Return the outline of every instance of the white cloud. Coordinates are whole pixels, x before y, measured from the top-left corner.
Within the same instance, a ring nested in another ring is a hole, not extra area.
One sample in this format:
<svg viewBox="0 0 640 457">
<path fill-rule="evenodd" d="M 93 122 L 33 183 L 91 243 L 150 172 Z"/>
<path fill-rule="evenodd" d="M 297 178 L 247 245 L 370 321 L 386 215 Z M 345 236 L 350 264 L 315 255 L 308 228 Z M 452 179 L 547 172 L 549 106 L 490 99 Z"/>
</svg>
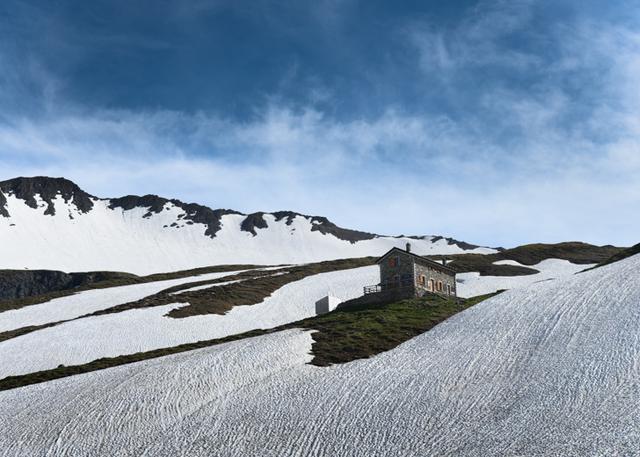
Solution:
<svg viewBox="0 0 640 457">
<path fill-rule="evenodd" d="M 246 211 L 288 209 L 325 215 L 347 226 L 386 233 L 440 233 L 491 244 L 508 244 L 527 241 L 554 241 L 577 238 L 597 242 L 630 243 L 637 230 L 618 228 L 620 215 L 640 203 L 639 188 L 630 172 L 638 169 L 637 142 L 611 143 L 594 162 L 580 160 L 580 152 L 567 149 L 579 143 L 567 144 L 561 136 L 553 133 L 548 141 L 529 138 L 509 161 L 499 159 L 509 156 L 509 151 L 496 144 L 484 144 L 450 121 L 407 116 L 391 112 L 374 121 L 335 122 L 312 110 L 299 113 L 273 108 L 251 123 L 236 123 L 206 116 L 164 112 L 144 115 L 126 112 L 106 112 L 80 117 L 72 116 L 39 122 L 25 121 L 0 128 L 0 169 L 5 177 L 42 174 L 69 177 L 99 196 L 114 196 L 126 193 L 152 193 Z M 196 145 L 213 154 L 194 155 L 188 145 Z M 622 175 L 615 183 L 598 177 L 601 173 Z M 525 118 L 540 119 L 540 114 L 517 108 Z M 234 158 L 233 151 L 250 155 L 250 160 Z M 556 164 L 566 167 L 551 175 L 546 172 Z M 535 162 L 544 157 L 544 167 Z"/>
<path fill-rule="evenodd" d="M 101 111 L 62 107 L 55 100 L 57 83 L 47 81 L 47 73 L 39 72 L 40 87 L 49 87 L 50 109 L 40 118 L 23 118 L 5 115 L 11 122 L 0 123 L 0 179 L 21 175 L 66 176 L 98 196 L 115 196 L 130 193 L 155 193 L 180 199 L 246 211 L 287 209 L 325 215 L 341 225 L 381 233 L 440 234 L 492 245 L 576 239 L 600 243 L 636 243 L 640 195 L 640 96 L 636 86 L 640 76 L 640 35 L 634 30 L 609 24 L 581 23 L 554 29 L 555 57 L 547 62 L 543 56 L 506 49 L 501 39 L 529 23 L 530 2 L 501 2 L 489 9 L 476 8 L 454 32 L 413 25 L 411 39 L 418 47 L 426 73 L 438 72 L 450 85 L 450 94 L 456 93 L 455 79 L 447 80 L 452 72 L 467 71 L 479 65 L 507 66 L 517 71 L 538 71 L 535 84 L 513 88 L 498 81 L 480 95 L 478 104 L 469 106 L 465 115 L 454 118 L 435 114 L 411 114 L 391 109 L 376 119 L 334 120 L 316 109 L 294 110 L 275 102 L 252 120 L 241 122 L 205 113 Z M 0 80 L 0 102 L 12 87 Z M 586 87 L 578 99 L 571 91 L 577 84 Z"/>
</svg>

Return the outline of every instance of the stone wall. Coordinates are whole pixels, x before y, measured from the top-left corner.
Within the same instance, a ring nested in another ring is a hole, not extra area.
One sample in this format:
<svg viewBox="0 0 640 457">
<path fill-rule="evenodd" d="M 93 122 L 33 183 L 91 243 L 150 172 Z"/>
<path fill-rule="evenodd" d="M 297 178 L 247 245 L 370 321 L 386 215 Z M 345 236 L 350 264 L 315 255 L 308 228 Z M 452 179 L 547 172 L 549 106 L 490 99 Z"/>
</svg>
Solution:
<svg viewBox="0 0 640 457">
<path fill-rule="evenodd" d="M 340 303 L 337 307 L 338 310 L 353 307 L 375 304 L 384 304 L 416 297 L 416 291 L 412 286 L 407 288 L 403 288 L 389 289 L 381 292 L 369 294 Z"/>
<path fill-rule="evenodd" d="M 392 283 L 397 282 L 396 277 L 402 281 L 404 276 L 410 285 L 414 278 L 414 259 L 412 255 L 403 251 L 395 250 L 392 253 L 382 259 L 379 264 L 380 272 L 381 284 Z M 395 266 L 390 261 L 391 259 L 395 259 Z"/>
<path fill-rule="evenodd" d="M 447 285 L 451 287 L 451 296 L 457 296 L 455 276 L 447 273 L 439 269 L 434 268 L 430 266 L 417 263 L 415 265 L 415 282 L 418 293 L 418 295 L 422 295 L 427 292 L 438 293 L 444 295 L 448 295 Z M 438 281 L 442 281 L 443 285 L 442 291 L 434 290 L 430 290 L 428 287 L 429 282 L 432 278 L 437 287 Z M 421 284 L 420 278 L 423 274 L 425 277 L 425 285 Z"/>
</svg>

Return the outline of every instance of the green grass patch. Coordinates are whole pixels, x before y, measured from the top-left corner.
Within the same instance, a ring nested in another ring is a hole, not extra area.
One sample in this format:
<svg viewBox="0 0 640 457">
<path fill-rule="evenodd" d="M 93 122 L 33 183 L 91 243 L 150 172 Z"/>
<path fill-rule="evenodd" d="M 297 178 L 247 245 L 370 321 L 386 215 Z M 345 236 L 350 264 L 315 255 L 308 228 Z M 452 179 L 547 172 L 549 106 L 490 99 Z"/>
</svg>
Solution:
<svg viewBox="0 0 640 457">
<path fill-rule="evenodd" d="M 211 314 L 224 314 L 236 306 L 247 306 L 259 303 L 283 286 L 311 275 L 372 265 L 376 258 L 367 257 L 363 258 L 342 259 L 288 267 L 278 270 L 250 270 L 213 280 L 191 282 L 168 288 L 157 293 L 139 300 L 122 304 L 71 319 L 52 322 L 37 326 L 24 327 L 0 333 L 0 342 L 70 321 L 88 317 L 123 312 L 129 310 L 160 306 L 178 302 L 186 304 L 171 311 L 167 315 L 173 318 L 181 318 L 198 315 Z M 210 284 L 211 288 L 190 291 L 186 289 Z M 217 283 L 239 280 L 241 282 L 214 287 Z M 202 269 L 190 270 L 196 274 L 202 274 Z M 182 290 L 186 291 L 177 295 L 172 294 Z M 230 268 L 229 266 L 211 268 Z"/>
<path fill-rule="evenodd" d="M 73 273 L 80 274 L 92 275 L 105 279 L 81 285 L 81 286 L 63 290 L 57 290 L 35 296 L 4 300 L 0 300 L 0 312 L 17 309 L 27 306 L 43 303 L 53 299 L 71 295 L 83 291 L 93 289 L 99 289 L 167 280 L 177 279 L 211 273 L 253 269 L 265 267 L 253 265 L 239 264 L 237 265 L 220 265 L 165 273 L 161 273 L 144 276 L 137 276 L 129 273 L 113 272 L 105 272 Z M 13 270 L 0 270 L 0 275 L 5 274 L 9 274 Z"/>
<path fill-rule="evenodd" d="M 404 342 L 430 329 L 447 318 L 497 294 L 490 294 L 469 299 L 445 299 L 436 295 L 425 298 L 407 300 L 386 304 L 361 306 L 340 310 L 266 330 L 261 329 L 217 339 L 203 341 L 116 357 L 99 359 L 85 364 L 73 366 L 60 366 L 54 369 L 17 376 L 8 377 L 0 380 L 0 391 L 122 365 L 184 352 L 294 328 L 310 329 L 317 330 L 313 334 L 314 342 L 312 346 L 313 365 L 320 366 L 343 363 L 372 356 L 391 349 Z"/>
<path fill-rule="evenodd" d="M 353 360 L 369 357 L 391 349 L 404 342 L 430 329 L 450 317 L 494 295 L 490 294 L 469 299 L 446 299 L 437 295 L 431 295 L 423 298 L 409 299 L 387 304 L 373 305 L 364 305 L 340 310 L 301 321 L 297 325 L 304 328 L 318 330 L 313 335 L 314 343 L 312 349 L 314 357 L 312 364 L 322 366 L 349 362 Z"/>
<path fill-rule="evenodd" d="M 601 262 L 597 265 L 585 271 L 597 268 L 614 263 L 635 255 L 640 254 L 640 243 L 629 248 L 617 253 L 616 254 Z"/>
<path fill-rule="evenodd" d="M 440 259 L 444 257 L 452 260 L 448 265 L 458 272 L 478 272 L 483 276 L 517 276 L 539 273 L 534 268 L 527 268 L 549 258 L 566 260 L 576 264 L 598 264 L 623 251 L 623 248 L 611 246 L 596 246 L 580 242 L 565 242 L 554 244 L 529 244 L 506 250 L 493 254 L 463 254 L 444 256 L 429 256 L 433 259 Z M 503 260 L 513 260 L 526 266 L 506 265 L 495 265 L 494 262 Z"/>
<path fill-rule="evenodd" d="M 160 306 L 178 302 L 186 304 L 171 311 L 167 315 L 174 318 L 180 318 L 198 315 L 211 314 L 224 314 L 237 306 L 244 306 L 253 305 L 261 302 L 275 291 L 288 284 L 316 274 L 349 269 L 372 265 L 375 259 L 371 257 L 364 258 L 342 259 L 288 267 L 284 267 L 280 270 L 251 270 L 213 280 L 203 281 L 197 281 L 172 287 L 140 300 L 119 305 L 79 317 L 78 319 L 90 316 L 118 313 L 126 310 Z M 211 288 L 189 291 L 193 286 L 211 285 Z M 218 286 L 216 284 L 240 279 L 240 282 Z"/>
</svg>

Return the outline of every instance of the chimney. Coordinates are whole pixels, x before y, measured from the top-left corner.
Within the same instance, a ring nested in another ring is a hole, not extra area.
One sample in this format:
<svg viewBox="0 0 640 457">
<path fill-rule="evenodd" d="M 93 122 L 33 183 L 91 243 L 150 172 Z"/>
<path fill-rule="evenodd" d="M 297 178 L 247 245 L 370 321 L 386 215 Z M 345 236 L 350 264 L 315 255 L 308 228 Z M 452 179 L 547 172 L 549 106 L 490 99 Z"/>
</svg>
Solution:
<svg viewBox="0 0 640 457">
<path fill-rule="evenodd" d="M 407 242 L 406 245 L 406 252 L 409 253 L 411 252 L 411 244 Z"/>
<path fill-rule="evenodd" d="M 447 262 L 447 259 L 446 258 L 442 258 L 442 265 L 446 266 Z"/>
</svg>

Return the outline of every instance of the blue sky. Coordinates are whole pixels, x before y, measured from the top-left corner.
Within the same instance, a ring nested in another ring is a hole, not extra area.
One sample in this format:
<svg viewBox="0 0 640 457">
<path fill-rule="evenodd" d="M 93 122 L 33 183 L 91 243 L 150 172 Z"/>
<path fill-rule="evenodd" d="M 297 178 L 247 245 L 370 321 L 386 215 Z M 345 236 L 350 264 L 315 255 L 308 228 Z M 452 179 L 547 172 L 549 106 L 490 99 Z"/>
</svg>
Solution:
<svg viewBox="0 0 640 457">
<path fill-rule="evenodd" d="M 7 1 L 0 4 L 0 179 L 21 175 L 64 175 L 98 196 L 150 193 L 245 211 L 288 209 L 325 216 L 346 227 L 391 234 L 441 234 L 483 244 L 511 246 L 527 242 L 575 240 L 626 245 L 637 243 L 640 197 L 640 6 L 628 1 L 336 1 L 274 1 L 236 2 L 217 0 L 167 1 Z"/>
</svg>

